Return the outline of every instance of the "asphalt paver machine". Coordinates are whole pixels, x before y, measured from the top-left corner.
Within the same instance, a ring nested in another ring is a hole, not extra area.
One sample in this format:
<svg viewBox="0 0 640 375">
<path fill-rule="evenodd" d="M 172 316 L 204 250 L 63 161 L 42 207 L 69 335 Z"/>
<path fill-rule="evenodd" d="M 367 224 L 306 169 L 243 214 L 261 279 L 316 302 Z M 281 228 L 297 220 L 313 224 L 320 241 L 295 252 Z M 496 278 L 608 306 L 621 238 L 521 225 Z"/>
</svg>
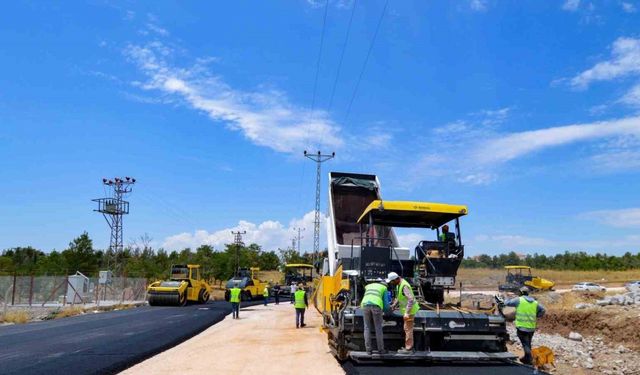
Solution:
<svg viewBox="0 0 640 375">
<path fill-rule="evenodd" d="M 481 311 L 464 309 L 460 304 L 446 303 L 444 294 L 455 288 L 457 271 L 464 256 L 460 227 L 460 218 L 468 213 L 466 206 L 427 202 L 385 201 L 380 199 L 379 184 L 376 176 L 338 173 L 332 173 L 330 191 L 329 239 L 336 241 L 329 244 L 329 258 L 325 261 L 324 274 L 313 300 L 323 316 L 331 350 L 339 360 L 351 359 L 357 362 L 402 360 L 407 361 L 461 362 L 506 361 L 516 357 L 505 348 L 508 337 L 505 320 L 496 304 L 490 309 Z M 359 306 L 367 283 L 385 278 L 392 270 L 411 283 L 420 306 L 414 321 L 415 353 L 401 355 L 394 352 L 404 345 L 403 319 L 399 312 L 386 313 L 383 329 L 386 354 L 367 354 L 364 347 L 364 331 L 363 313 Z M 414 250 L 400 246 L 394 228 L 419 228 L 431 232 L 432 239 L 419 241 Z M 441 233 L 441 227 L 447 223 L 455 230 L 449 234 Z"/>
</svg>

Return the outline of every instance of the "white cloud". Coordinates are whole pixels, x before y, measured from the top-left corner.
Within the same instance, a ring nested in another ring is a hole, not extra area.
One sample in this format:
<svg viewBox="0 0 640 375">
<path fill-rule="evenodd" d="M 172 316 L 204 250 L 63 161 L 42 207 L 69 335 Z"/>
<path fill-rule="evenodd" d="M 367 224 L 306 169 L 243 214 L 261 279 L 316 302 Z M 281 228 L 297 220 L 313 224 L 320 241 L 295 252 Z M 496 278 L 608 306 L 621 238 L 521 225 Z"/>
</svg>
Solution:
<svg viewBox="0 0 640 375">
<path fill-rule="evenodd" d="M 197 230 L 191 233 L 185 232 L 167 237 L 162 243 L 162 247 L 168 250 L 179 250 L 187 247 L 194 248 L 204 244 L 212 245 L 219 250 L 226 244 L 234 242 L 231 231 L 244 231 L 248 232 L 242 237 L 245 244 L 256 243 L 262 246 L 264 250 L 269 251 L 290 246 L 292 238 L 297 235 L 293 228 L 305 228 L 301 242 L 301 251 L 312 251 L 313 245 L 314 211 L 310 211 L 301 218 L 291 220 L 287 226 L 278 221 L 269 220 L 258 224 L 242 220 L 236 226 L 212 231 L 202 230 Z M 321 248 L 325 247 L 324 225 L 326 218 L 321 217 Z"/>
<path fill-rule="evenodd" d="M 486 0 L 471 0 L 469 4 L 470 8 L 474 11 L 478 12 L 482 12 L 487 10 L 487 4 Z"/>
<path fill-rule="evenodd" d="M 598 221 L 609 226 L 621 228 L 640 228 L 640 208 L 626 208 L 628 209 L 610 210 L 601 210 L 588 212 L 580 216 Z"/>
<path fill-rule="evenodd" d="M 212 121 L 225 123 L 229 129 L 240 132 L 253 143 L 281 152 L 293 153 L 316 145 L 339 149 L 344 143 L 339 135 L 340 127 L 332 121 L 326 112 L 318 110 L 314 111 L 292 104 L 283 92 L 275 90 L 265 90 L 253 92 L 247 92 L 235 89 L 225 82 L 222 77 L 214 74 L 204 60 L 197 60 L 192 67 L 183 67 L 172 63 L 175 53 L 174 49 L 159 41 L 155 41 L 144 45 L 128 45 L 124 52 L 127 58 L 134 63 L 146 77 L 146 81 L 136 85 L 144 90 L 158 92 L 171 99 L 174 99 L 206 114 Z"/>
<path fill-rule="evenodd" d="M 573 12 L 577 11 L 580 5 L 580 0 L 565 0 L 565 1 L 562 6 L 562 9 L 568 11 Z"/>
<path fill-rule="evenodd" d="M 156 33 L 162 36 L 166 36 L 169 35 L 169 32 L 165 29 L 161 27 L 156 24 L 152 23 L 147 23 L 146 25 L 147 29 Z"/>
<path fill-rule="evenodd" d="M 634 74 L 640 74 L 640 39 L 621 37 L 612 44 L 611 59 L 597 63 L 591 68 L 579 74 L 570 80 L 571 85 L 577 88 L 583 89 L 593 82 L 598 81 L 610 80 Z"/>
<path fill-rule="evenodd" d="M 398 179 L 404 189 L 411 189 L 418 183 L 434 181 L 441 181 L 445 177 L 462 183 L 476 185 L 487 185 L 497 180 L 501 168 L 513 160 L 556 147 L 571 145 L 581 142 L 586 143 L 592 151 L 591 155 L 587 156 L 588 166 L 592 171 L 610 173 L 640 169 L 640 115 L 620 119 L 562 126 L 519 132 L 505 133 L 492 126 L 482 125 L 487 122 L 483 119 L 455 121 L 439 128 L 434 129 L 429 140 L 430 144 L 429 151 L 413 156 L 411 160 L 404 163 L 411 166 L 401 170 L 402 176 Z"/>
<path fill-rule="evenodd" d="M 635 13 L 637 10 L 634 4 L 629 2 L 622 2 L 621 5 L 624 12 L 629 13 Z"/>
<path fill-rule="evenodd" d="M 638 107 L 640 108 L 640 84 L 637 84 L 631 88 L 619 101 L 623 103 L 631 106 Z"/>
<path fill-rule="evenodd" d="M 591 123 L 556 127 L 508 134 L 481 143 L 474 153 L 478 161 L 484 164 L 509 161 L 543 149 L 575 143 L 581 141 L 594 140 L 627 135 L 640 136 L 640 117 L 631 117 L 621 119 Z"/>
</svg>

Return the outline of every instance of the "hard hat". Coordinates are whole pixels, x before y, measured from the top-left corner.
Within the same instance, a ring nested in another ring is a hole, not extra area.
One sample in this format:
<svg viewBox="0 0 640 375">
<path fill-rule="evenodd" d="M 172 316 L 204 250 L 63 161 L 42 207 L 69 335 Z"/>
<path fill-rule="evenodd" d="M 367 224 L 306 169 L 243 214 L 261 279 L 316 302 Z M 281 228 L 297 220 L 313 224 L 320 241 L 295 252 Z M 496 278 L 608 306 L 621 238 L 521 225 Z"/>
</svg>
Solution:
<svg viewBox="0 0 640 375">
<path fill-rule="evenodd" d="M 399 276 L 398 274 L 394 272 L 390 272 L 388 275 L 386 280 L 384 280 L 388 283 L 399 278 Z"/>
<path fill-rule="evenodd" d="M 530 290 L 529 289 L 527 286 L 524 286 L 519 289 L 520 293 L 524 295 L 528 295 Z"/>
</svg>

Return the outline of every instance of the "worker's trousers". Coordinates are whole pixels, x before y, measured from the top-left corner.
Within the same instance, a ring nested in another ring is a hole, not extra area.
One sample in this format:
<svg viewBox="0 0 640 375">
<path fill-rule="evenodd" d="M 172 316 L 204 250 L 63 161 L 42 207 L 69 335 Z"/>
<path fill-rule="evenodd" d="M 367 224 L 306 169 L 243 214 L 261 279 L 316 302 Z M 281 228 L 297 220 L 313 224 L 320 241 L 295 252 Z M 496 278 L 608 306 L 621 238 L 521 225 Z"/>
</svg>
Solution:
<svg viewBox="0 0 640 375">
<path fill-rule="evenodd" d="M 408 350 L 409 350 L 413 349 L 414 341 L 414 337 L 413 333 L 414 327 L 414 323 L 415 315 L 410 315 L 408 316 L 410 317 L 406 318 L 403 317 L 404 324 L 405 340 L 405 344 L 404 348 Z"/>
<path fill-rule="evenodd" d="M 239 303 L 235 302 L 231 302 L 232 312 L 234 320 L 235 319 L 239 318 Z"/>
<path fill-rule="evenodd" d="M 305 310 L 307 309 L 303 308 L 295 308 L 296 312 L 296 326 L 297 328 L 305 325 L 304 320 Z"/>
<path fill-rule="evenodd" d="M 531 350 L 532 342 L 532 338 L 535 332 L 530 332 L 524 331 L 520 329 L 517 329 L 517 335 L 522 345 L 524 353 L 524 357 L 520 360 L 526 364 L 532 364 L 532 354 Z"/>
<path fill-rule="evenodd" d="M 383 312 L 378 305 L 366 305 L 363 307 L 364 331 L 365 348 L 367 352 L 372 351 L 371 332 L 372 325 L 375 330 L 376 342 L 378 351 L 384 351 L 383 330 Z"/>
</svg>

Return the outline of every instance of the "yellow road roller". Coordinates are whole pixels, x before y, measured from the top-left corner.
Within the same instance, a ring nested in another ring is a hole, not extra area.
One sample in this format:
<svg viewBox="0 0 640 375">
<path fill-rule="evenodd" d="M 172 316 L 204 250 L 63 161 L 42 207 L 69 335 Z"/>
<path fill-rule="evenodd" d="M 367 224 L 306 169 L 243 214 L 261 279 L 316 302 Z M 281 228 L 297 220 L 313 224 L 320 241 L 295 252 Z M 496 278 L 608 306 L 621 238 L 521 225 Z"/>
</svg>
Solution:
<svg viewBox="0 0 640 375">
<path fill-rule="evenodd" d="M 211 287 L 206 281 L 201 278 L 200 265 L 186 264 L 188 265 L 173 265 L 171 268 L 171 275 L 170 280 L 162 281 L 157 281 L 149 285 L 147 292 L 149 305 L 154 306 L 183 306 L 190 302 L 205 303 L 208 301 L 211 291 Z"/>
</svg>

